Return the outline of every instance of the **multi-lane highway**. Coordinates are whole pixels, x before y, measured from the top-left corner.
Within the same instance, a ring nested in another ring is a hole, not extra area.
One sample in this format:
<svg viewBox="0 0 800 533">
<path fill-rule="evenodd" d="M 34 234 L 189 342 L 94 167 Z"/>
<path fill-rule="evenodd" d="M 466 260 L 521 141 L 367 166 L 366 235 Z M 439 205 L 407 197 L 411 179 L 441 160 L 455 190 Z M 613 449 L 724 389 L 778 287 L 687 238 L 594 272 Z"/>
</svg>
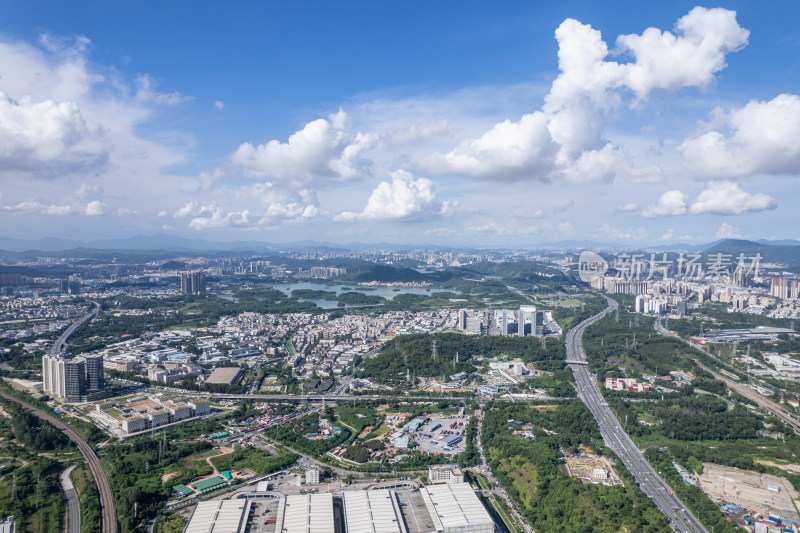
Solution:
<svg viewBox="0 0 800 533">
<path fill-rule="evenodd" d="M 60 430 L 75 443 L 86 460 L 99 491 L 102 517 L 102 533 L 117 533 L 117 523 L 114 499 L 108 478 L 99 459 L 87 442 L 72 428 L 60 420 L 44 412 L 5 393 L 0 391 L 0 395 L 5 399 L 16 403 L 39 418 L 48 422 Z"/>
<path fill-rule="evenodd" d="M 71 324 L 56 340 L 48 353 L 52 356 L 60 355 L 65 349 L 68 339 L 77 329 L 90 320 L 97 314 L 99 307 L 95 306 L 93 310 L 88 312 L 80 317 L 80 318 Z"/>
<path fill-rule="evenodd" d="M 566 360 L 572 362 L 568 364 L 574 375 L 579 398 L 585 403 L 596 420 L 605 442 L 619 457 L 634 477 L 641 490 L 648 496 L 667 519 L 672 529 L 679 533 L 707 532 L 699 521 L 672 492 L 668 485 L 661 479 L 620 425 L 601 393 L 595 377 L 589 373 L 586 364 L 586 356 L 582 346 L 582 335 L 587 328 L 617 308 L 617 302 L 607 297 L 608 305 L 605 310 L 583 321 L 569 331 L 566 338 Z"/>
<path fill-rule="evenodd" d="M 718 380 L 722 381 L 732 390 L 751 400 L 767 412 L 779 418 L 796 433 L 800 435 L 800 419 L 792 413 L 778 404 L 770 400 L 742 383 L 738 383 L 718 373 L 713 369 L 705 365 L 701 362 L 695 359 L 695 363 L 699 365 L 702 369 L 710 373 Z M 655 327 L 656 331 L 663 335 L 676 338 L 701 351 L 721 365 L 729 367 L 733 371 L 739 370 L 720 360 L 702 346 L 695 345 L 673 333 L 665 329 L 661 324 L 660 316 L 655 323 Z"/>
</svg>

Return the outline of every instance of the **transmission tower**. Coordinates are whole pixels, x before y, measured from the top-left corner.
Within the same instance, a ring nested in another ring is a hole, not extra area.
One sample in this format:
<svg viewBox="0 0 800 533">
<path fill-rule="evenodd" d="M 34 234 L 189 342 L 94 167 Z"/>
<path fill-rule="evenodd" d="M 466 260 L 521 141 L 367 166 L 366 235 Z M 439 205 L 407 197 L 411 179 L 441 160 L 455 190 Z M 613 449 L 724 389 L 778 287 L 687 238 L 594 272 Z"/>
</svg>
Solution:
<svg viewBox="0 0 800 533">
<path fill-rule="evenodd" d="M 616 316 L 615 318 L 617 323 L 619 323 L 619 309 L 617 306 L 616 311 Z"/>
<path fill-rule="evenodd" d="M 458 361 L 458 352 L 456 352 L 455 356 L 454 354 L 453 365 L 453 369 L 456 370 L 456 366 Z"/>
<path fill-rule="evenodd" d="M 432 343 L 432 357 L 435 362 L 437 359 L 437 347 L 436 340 L 433 340 Z"/>
<path fill-rule="evenodd" d="M 16 473 L 12 474 L 12 501 L 17 501 L 18 499 L 17 487 L 16 482 Z"/>
<path fill-rule="evenodd" d="M 41 488 L 40 483 L 41 479 L 41 475 L 40 471 L 37 475 L 37 479 L 36 500 L 36 509 L 40 509 L 42 507 L 41 498 Z"/>
<path fill-rule="evenodd" d="M 632 346 L 633 349 L 637 348 L 636 347 L 636 334 L 634 331 Z"/>
</svg>

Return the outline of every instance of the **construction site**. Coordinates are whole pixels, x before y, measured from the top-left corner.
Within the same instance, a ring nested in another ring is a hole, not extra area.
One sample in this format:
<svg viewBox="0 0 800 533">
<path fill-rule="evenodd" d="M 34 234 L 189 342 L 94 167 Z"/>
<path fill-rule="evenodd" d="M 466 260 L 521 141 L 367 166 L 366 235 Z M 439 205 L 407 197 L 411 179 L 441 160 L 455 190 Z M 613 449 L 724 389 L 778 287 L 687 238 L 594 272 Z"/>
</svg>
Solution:
<svg viewBox="0 0 800 533">
<path fill-rule="evenodd" d="M 563 452 L 565 459 L 565 465 L 568 475 L 577 477 L 584 482 L 590 482 L 595 484 L 612 485 L 622 485 L 622 482 L 615 472 L 609 459 L 595 454 L 588 450 L 584 450 L 580 453 L 576 454 L 570 454 Z"/>
<path fill-rule="evenodd" d="M 708 463 L 703 463 L 703 472 L 699 477 L 699 486 L 711 498 L 717 500 L 723 500 L 733 508 L 732 504 L 746 509 L 751 516 L 760 515 L 764 517 L 776 516 L 798 523 L 798 515 L 794 503 L 800 496 L 789 481 L 782 477 Z"/>
</svg>

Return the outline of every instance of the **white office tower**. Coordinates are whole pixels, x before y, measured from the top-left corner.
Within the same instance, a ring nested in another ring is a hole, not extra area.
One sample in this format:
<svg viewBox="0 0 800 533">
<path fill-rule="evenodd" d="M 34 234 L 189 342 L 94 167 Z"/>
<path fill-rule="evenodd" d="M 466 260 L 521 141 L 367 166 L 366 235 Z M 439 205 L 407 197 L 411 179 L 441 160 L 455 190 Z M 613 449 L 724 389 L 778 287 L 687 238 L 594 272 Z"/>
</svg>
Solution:
<svg viewBox="0 0 800 533">
<path fill-rule="evenodd" d="M 536 310 L 536 306 L 529 306 L 521 306 L 518 313 L 519 321 L 519 327 L 518 334 L 521 338 L 525 336 L 525 323 L 526 317 L 531 316 L 532 328 L 531 334 L 534 334 L 534 324 L 535 320 L 534 318 Z"/>
<path fill-rule="evenodd" d="M 313 484 L 320 484 L 320 469 L 313 467 L 310 468 L 305 471 L 305 477 L 306 485 Z"/>
</svg>

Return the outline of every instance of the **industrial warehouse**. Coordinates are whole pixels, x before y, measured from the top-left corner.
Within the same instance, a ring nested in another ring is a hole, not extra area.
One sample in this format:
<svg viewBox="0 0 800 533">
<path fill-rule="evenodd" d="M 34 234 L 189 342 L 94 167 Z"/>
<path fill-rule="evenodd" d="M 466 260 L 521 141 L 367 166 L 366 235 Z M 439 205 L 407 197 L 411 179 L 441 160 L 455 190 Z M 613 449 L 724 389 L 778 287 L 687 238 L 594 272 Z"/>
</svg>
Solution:
<svg viewBox="0 0 800 533">
<path fill-rule="evenodd" d="M 184 533 L 432 533 L 492 533 L 495 528 L 494 522 L 471 486 L 465 482 L 413 488 L 411 484 L 399 490 L 376 487 L 370 490 L 353 490 L 331 493 L 288 495 L 272 491 L 240 493 L 237 499 L 222 501 L 206 501 L 198 504 L 184 529 Z"/>
</svg>

